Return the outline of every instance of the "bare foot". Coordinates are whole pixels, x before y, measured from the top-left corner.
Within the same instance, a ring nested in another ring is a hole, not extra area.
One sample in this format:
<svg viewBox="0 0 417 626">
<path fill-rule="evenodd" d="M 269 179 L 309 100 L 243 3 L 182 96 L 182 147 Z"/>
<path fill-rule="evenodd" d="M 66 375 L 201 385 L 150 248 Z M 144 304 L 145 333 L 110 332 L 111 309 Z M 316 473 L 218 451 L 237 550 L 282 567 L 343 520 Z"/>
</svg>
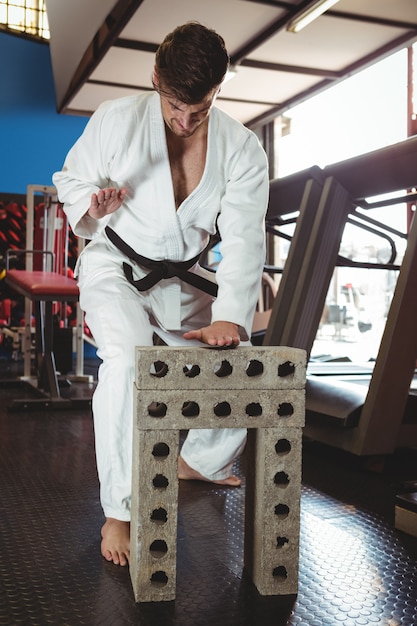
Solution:
<svg viewBox="0 0 417 626">
<path fill-rule="evenodd" d="M 179 479 L 186 480 L 197 480 L 214 483 L 214 484 L 231 486 L 235 487 L 239 487 L 241 484 L 241 480 L 237 476 L 231 475 L 225 479 L 219 480 L 211 480 L 205 477 L 195 470 L 188 465 L 180 455 L 178 461 L 178 475 Z"/>
<path fill-rule="evenodd" d="M 130 560 L 130 522 L 122 521 L 112 518 L 106 518 L 106 521 L 102 528 L 101 535 L 102 535 L 101 550 L 102 555 L 107 561 L 111 561 L 117 565 L 126 566 Z"/>
</svg>

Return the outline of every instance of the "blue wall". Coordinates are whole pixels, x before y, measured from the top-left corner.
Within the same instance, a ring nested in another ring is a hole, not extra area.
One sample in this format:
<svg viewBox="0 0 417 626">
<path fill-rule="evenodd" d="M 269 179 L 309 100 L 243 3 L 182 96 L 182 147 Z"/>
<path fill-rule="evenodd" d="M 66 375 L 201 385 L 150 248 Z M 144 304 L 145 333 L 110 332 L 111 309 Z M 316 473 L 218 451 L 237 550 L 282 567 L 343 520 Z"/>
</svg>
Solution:
<svg viewBox="0 0 417 626">
<path fill-rule="evenodd" d="M 0 144 L 1 148 L 0 161 L 0 193 L 26 194 L 27 184 L 52 185 L 51 175 L 61 168 L 67 152 L 82 132 L 88 120 L 87 117 L 60 115 L 56 112 L 55 95 L 49 46 L 12 35 L 0 32 Z"/>
</svg>

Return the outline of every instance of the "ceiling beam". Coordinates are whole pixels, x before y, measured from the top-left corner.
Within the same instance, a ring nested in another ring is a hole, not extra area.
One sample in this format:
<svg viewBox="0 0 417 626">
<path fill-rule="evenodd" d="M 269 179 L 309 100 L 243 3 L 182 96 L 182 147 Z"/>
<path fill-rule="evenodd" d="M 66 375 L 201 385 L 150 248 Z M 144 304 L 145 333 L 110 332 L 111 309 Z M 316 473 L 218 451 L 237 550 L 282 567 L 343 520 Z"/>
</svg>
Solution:
<svg viewBox="0 0 417 626">
<path fill-rule="evenodd" d="M 62 109 L 69 103 L 104 57 L 107 52 L 117 39 L 120 34 L 144 0 L 118 0 L 96 33 L 86 50 L 73 76 L 62 103 Z"/>
<path fill-rule="evenodd" d="M 327 78 L 336 79 L 341 77 L 341 72 L 311 67 L 298 66 L 269 62 L 259 61 L 252 59 L 246 59 L 240 63 L 240 67 L 248 67 L 258 69 L 263 69 L 277 72 L 281 72 L 327 77 Z"/>
<path fill-rule="evenodd" d="M 255 129 L 274 120 L 278 116 L 284 113 L 293 106 L 297 105 L 318 94 L 326 90 L 331 86 L 340 82 L 365 69 L 390 55 L 415 43 L 416 33 L 413 31 L 405 34 L 391 42 L 383 46 L 374 52 L 362 58 L 358 61 L 346 67 L 341 71 L 338 79 L 331 80 L 327 79 L 287 100 L 272 108 L 267 112 L 256 117 L 246 123 L 249 128 Z"/>
</svg>

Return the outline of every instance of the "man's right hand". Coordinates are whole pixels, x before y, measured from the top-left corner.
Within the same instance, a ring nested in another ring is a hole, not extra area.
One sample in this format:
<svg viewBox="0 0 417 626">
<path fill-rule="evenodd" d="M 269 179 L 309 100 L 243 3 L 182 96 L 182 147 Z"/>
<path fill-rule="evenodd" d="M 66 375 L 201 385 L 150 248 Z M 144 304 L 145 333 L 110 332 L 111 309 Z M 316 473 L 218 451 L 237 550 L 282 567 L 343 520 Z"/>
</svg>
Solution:
<svg viewBox="0 0 417 626">
<path fill-rule="evenodd" d="M 127 192 L 127 188 L 122 188 L 118 190 L 115 188 L 107 188 L 99 190 L 97 193 L 93 193 L 91 197 L 91 203 L 87 213 L 91 217 L 95 219 L 99 219 L 118 210 L 122 204 Z"/>
</svg>

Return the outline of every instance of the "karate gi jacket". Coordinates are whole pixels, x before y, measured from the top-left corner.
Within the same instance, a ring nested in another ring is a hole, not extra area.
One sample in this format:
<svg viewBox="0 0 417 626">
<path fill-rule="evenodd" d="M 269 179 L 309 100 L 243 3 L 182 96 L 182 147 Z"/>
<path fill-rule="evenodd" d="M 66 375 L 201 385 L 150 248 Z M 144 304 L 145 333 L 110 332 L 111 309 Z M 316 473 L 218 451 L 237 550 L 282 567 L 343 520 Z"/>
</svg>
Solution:
<svg viewBox="0 0 417 626">
<path fill-rule="evenodd" d="M 221 238 L 220 248 L 221 258 L 216 274 L 218 295 L 212 306 L 212 322 L 222 320 L 236 323 L 240 328 L 242 340 L 250 337 L 252 321 L 259 293 L 262 270 L 265 259 L 265 234 L 264 219 L 268 202 L 269 182 L 266 156 L 256 136 L 239 122 L 213 106 L 209 116 L 207 153 L 204 172 L 198 187 L 176 208 L 159 93 L 130 96 L 101 104 L 89 121 L 83 133 L 68 154 L 62 170 L 53 175 L 53 181 L 75 235 L 92 240 L 105 236 L 104 229 L 107 224 L 132 248 L 141 255 L 154 260 L 184 261 L 194 257 L 205 248 L 217 225 Z M 103 187 L 127 187 L 128 192 L 121 209 L 97 221 L 86 215 L 93 194 Z M 181 289 L 180 280 L 170 278 L 169 282 L 176 282 L 179 294 Z M 205 271 L 197 265 L 189 271 Z"/>
</svg>

